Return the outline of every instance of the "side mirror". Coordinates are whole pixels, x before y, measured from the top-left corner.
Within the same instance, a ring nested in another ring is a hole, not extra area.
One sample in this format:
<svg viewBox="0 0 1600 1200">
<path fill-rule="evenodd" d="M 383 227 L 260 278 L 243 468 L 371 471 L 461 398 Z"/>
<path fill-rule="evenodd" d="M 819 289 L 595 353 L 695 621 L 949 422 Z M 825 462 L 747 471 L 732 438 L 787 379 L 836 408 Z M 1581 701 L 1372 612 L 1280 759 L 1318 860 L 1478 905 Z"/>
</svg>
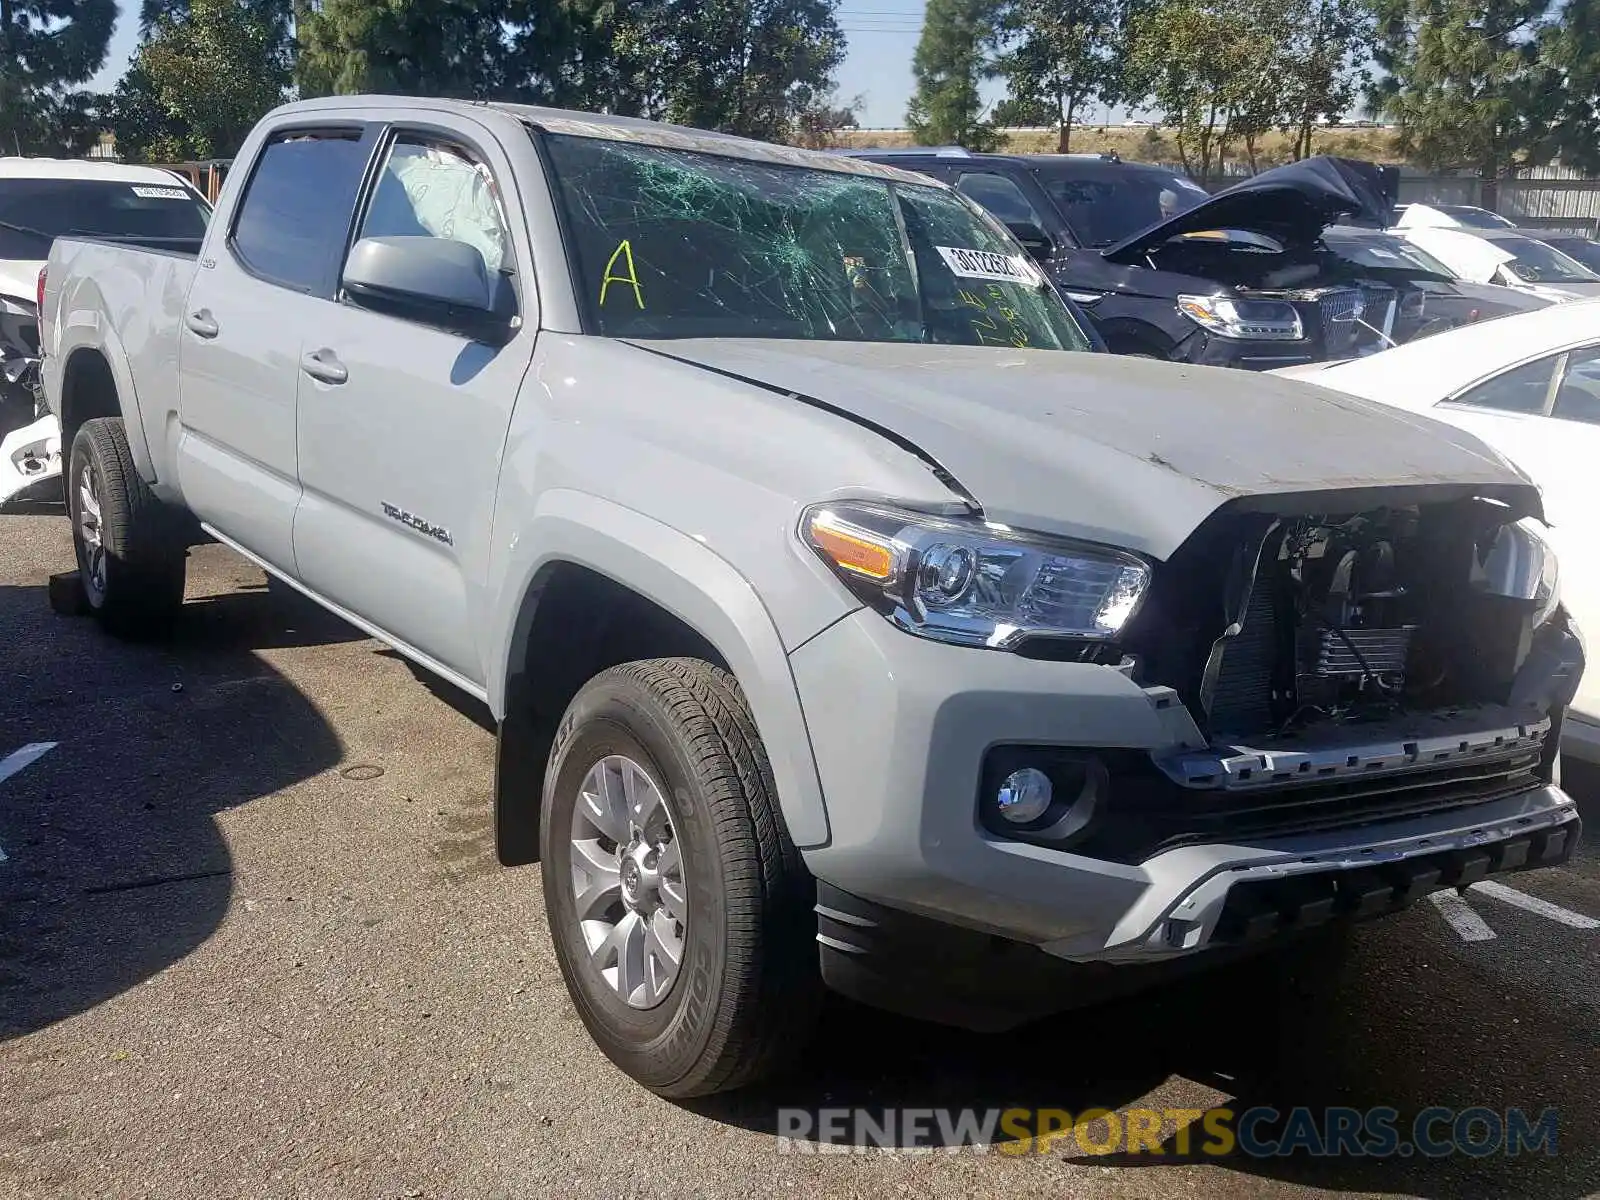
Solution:
<svg viewBox="0 0 1600 1200">
<path fill-rule="evenodd" d="M 1006 222 L 1007 228 L 1032 257 L 1041 262 L 1048 261 L 1054 253 L 1054 245 L 1046 233 L 1036 224 L 1030 221 Z"/>
<path fill-rule="evenodd" d="M 447 320 L 464 317 L 479 323 L 494 312 L 493 285 L 480 252 L 465 242 L 424 236 L 363 237 L 351 250 L 342 281 L 345 291 L 358 302 L 396 308 Z"/>
</svg>

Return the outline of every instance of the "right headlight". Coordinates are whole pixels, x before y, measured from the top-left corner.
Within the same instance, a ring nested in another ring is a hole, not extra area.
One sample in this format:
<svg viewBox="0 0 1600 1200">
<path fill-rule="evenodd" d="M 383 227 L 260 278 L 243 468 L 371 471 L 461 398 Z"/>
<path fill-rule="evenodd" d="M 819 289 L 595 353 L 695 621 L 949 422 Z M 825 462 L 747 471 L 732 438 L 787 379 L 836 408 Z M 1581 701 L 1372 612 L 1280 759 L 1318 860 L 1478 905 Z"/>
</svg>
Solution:
<svg viewBox="0 0 1600 1200">
<path fill-rule="evenodd" d="M 1298 311 L 1286 301 L 1231 298 L 1218 296 L 1179 295 L 1176 300 L 1179 312 L 1210 332 L 1222 337 L 1240 340 L 1300 340 L 1305 336 Z"/>
<path fill-rule="evenodd" d="M 1115 638 L 1135 612 L 1150 582 L 1151 566 L 1141 558 L 1113 548 L 1017 532 L 972 520 L 941 518 L 861 501 L 814 505 L 803 514 L 800 535 L 852 590 L 905 631 L 942 642 L 1010 650 L 1033 638 L 1050 638 L 1105 642 Z"/>
</svg>

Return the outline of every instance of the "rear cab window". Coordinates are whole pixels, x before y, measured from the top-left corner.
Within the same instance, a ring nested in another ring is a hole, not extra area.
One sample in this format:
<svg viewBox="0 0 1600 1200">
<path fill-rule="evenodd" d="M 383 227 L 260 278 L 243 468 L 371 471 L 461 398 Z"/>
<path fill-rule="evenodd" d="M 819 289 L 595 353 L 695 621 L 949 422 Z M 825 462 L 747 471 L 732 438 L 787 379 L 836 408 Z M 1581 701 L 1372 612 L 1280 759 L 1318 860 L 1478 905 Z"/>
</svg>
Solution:
<svg viewBox="0 0 1600 1200">
<path fill-rule="evenodd" d="M 283 130 L 273 135 L 259 154 L 235 216 L 229 246 L 245 270 L 267 282 L 307 293 L 330 294 L 352 218 L 370 147 L 361 128 Z"/>
<path fill-rule="evenodd" d="M 0 178 L 0 260 L 45 260 L 55 239 L 64 236 L 131 242 L 150 246 L 197 250 L 205 232 L 211 212 L 200 197 L 179 181 L 91 179 L 85 178 Z"/>
<path fill-rule="evenodd" d="M 751 160 L 608 139 L 551 134 L 544 140 L 591 330 L 607 337 L 734 337 L 998 345 L 1059 350 L 1087 350 L 1092 344 L 1039 270 L 996 221 L 944 188 L 818 168 Z"/>
</svg>

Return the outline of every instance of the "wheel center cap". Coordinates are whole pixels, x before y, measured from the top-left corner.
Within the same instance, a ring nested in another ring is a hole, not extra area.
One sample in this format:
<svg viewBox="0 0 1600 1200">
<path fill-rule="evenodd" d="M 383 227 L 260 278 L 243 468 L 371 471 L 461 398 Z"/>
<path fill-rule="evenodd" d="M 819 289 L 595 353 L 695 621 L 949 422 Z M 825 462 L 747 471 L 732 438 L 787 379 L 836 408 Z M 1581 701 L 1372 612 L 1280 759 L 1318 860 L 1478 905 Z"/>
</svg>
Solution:
<svg viewBox="0 0 1600 1200">
<path fill-rule="evenodd" d="M 630 844 L 623 853 L 619 865 L 620 882 L 623 899 L 627 906 L 637 912 L 648 915 L 659 905 L 658 889 L 659 877 L 653 868 L 654 848 L 644 841 L 637 841 Z"/>
</svg>

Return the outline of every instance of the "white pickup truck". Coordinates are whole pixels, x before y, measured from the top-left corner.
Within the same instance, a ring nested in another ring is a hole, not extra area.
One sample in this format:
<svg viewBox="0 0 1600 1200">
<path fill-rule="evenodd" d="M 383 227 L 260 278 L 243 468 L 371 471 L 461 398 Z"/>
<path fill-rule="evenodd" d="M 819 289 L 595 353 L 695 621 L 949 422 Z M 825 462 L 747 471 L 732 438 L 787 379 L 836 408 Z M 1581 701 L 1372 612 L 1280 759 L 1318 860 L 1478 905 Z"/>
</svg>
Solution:
<svg viewBox="0 0 1600 1200">
<path fill-rule="evenodd" d="M 1583 666 L 1528 480 L 1466 432 L 1287 380 L 1097 354 L 1067 305 L 1002 226 L 949 188 L 887 166 L 620 118 L 448 101 L 347 96 L 273 111 L 245 143 L 197 256 L 65 238 L 52 250 L 42 314 L 45 389 L 71 448 L 66 490 L 88 603 L 114 632 L 158 632 L 182 602 L 187 546 L 220 540 L 489 706 L 500 724 L 495 829 L 504 863 L 539 861 L 552 938 L 574 1004 L 599 1044 L 630 1075 L 667 1096 L 707 1093 L 754 1079 L 800 1048 L 823 986 L 906 1014 L 1001 1029 L 1191 965 L 1279 944 L 1317 926 L 1392 913 L 1437 888 L 1565 860 L 1579 835 L 1579 814 L 1557 780 L 1559 727 Z"/>
</svg>

